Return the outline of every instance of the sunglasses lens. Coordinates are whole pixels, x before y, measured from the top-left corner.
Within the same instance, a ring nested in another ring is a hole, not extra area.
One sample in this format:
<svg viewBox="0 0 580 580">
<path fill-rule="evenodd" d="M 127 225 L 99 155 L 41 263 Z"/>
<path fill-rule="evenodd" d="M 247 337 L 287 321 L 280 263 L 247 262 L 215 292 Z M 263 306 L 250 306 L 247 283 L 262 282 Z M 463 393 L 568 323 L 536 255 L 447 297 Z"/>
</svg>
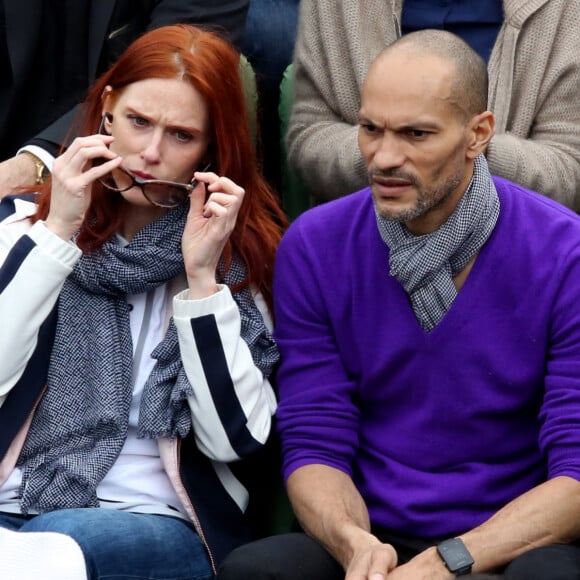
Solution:
<svg viewBox="0 0 580 580">
<path fill-rule="evenodd" d="M 176 207 L 182 204 L 188 199 L 190 192 L 189 188 L 176 185 L 160 183 L 148 183 L 144 185 L 146 197 L 153 203 L 158 206 L 171 208 Z"/>
<path fill-rule="evenodd" d="M 99 180 L 107 189 L 114 191 L 121 192 L 125 191 L 133 186 L 132 182 L 131 177 L 121 170 L 116 169 Z"/>
<path fill-rule="evenodd" d="M 171 185 L 167 183 L 147 183 L 145 186 L 145 195 L 150 202 L 162 207 L 176 207 L 187 201 L 189 194 L 189 189 L 175 185 Z"/>
<path fill-rule="evenodd" d="M 135 187 L 139 187 L 149 202 L 161 207 L 170 208 L 176 207 L 184 203 L 188 198 L 192 188 L 187 184 L 183 184 L 152 180 L 139 180 L 135 179 L 122 168 L 117 168 L 107 175 L 100 179 L 101 184 L 109 190 L 117 192 L 123 192 Z"/>
</svg>

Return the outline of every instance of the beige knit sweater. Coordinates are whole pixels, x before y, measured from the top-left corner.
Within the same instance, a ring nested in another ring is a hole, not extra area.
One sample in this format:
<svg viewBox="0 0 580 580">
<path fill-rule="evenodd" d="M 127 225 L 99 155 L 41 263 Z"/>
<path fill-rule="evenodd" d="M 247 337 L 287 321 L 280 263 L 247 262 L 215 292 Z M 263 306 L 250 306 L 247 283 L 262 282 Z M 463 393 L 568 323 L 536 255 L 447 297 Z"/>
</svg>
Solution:
<svg viewBox="0 0 580 580">
<path fill-rule="evenodd" d="M 576 210 L 580 210 L 580 0 L 504 0 L 505 20 L 495 44 L 488 67 L 490 78 L 489 107 L 496 115 L 496 133 L 488 150 L 488 159 L 492 172 L 551 197 Z M 287 139 L 290 165 L 303 177 L 317 200 L 328 200 L 359 189 L 367 184 L 365 169 L 357 144 L 357 118 L 363 81 L 371 62 L 382 49 L 397 38 L 403 0 L 302 0 L 294 63 L 294 103 Z"/>
</svg>

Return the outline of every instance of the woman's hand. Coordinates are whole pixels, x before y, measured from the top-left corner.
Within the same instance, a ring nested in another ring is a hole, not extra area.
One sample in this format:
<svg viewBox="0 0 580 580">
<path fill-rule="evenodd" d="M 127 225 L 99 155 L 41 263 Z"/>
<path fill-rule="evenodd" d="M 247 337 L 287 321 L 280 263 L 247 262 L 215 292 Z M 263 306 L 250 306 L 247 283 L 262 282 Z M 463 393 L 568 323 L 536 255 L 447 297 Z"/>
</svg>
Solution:
<svg viewBox="0 0 580 580">
<path fill-rule="evenodd" d="M 224 247 L 235 226 L 237 217 L 243 201 L 244 190 L 226 177 L 220 177 L 211 172 L 196 172 L 194 178 L 200 182 L 190 195 L 190 207 L 183 235 L 182 247 L 191 300 L 209 296 L 217 291 L 215 272 Z M 204 184 L 206 184 L 209 195 L 206 202 Z"/>
<path fill-rule="evenodd" d="M 91 199 L 91 186 L 94 181 L 104 176 L 119 165 L 123 159 L 110 151 L 109 146 L 113 140 L 113 136 L 103 135 L 93 135 L 85 137 L 76 138 L 67 150 L 55 160 L 53 168 L 51 186 L 51 197 L 49 213 L 45 223 L 48 228 L 63 239 L 70 240 L 74 233 L 80 228 Z M 102 164 L 94 165 L 94 159 L 105 160 Z"/>
</svg>

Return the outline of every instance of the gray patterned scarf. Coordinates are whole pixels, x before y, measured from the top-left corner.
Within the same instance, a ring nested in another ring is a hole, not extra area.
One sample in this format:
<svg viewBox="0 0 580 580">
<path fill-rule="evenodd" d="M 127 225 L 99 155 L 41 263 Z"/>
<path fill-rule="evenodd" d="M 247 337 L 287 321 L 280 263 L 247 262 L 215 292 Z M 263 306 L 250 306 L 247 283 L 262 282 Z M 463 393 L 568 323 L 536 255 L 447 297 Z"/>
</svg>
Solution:
<svg viewBox="0 0 580 580">
<path fill-rule="evenodd" d="M 431 331 L 446 314 L 458 294 L 452 278 L 464 269 L 489 238 L 497 222 L 500 208 L 499 199 L 484 156 L 480 154 L 475 161 L 473 177 L 468 188 L 453 213 L 439 229 L 432 233 L 416 237 L 400 222 L 385 219 L 377 213 L 377 222 L 380 233 L 390 252 L 389 258 L 390 274 L 400 282 L 409 296 L 413 310 L 418 321 L 426 332 Z"/>
<path fill-rule="evenodd" d="M 102 251 L 83 255 L 64 285 L 58 303 L 58 320 L 48 374 L 47 389 L 35 415 L 18 463 L 23 470 L 23 480 L 20 492 L 22 513 L 33 509 L 42 512 L 65 508 L 98 506 L 96 487 L 117 459 L 127 436 L 129 411 L 132 397 L 132 344 L 126 295 L 144 293 L 166 283 L 185 271 L 181 251 L 181 238 L 187 214 L 187 207 L 171 211 L 139 232 L 127 246 L 122 246 L 114 239 L 105 244 Z M 172 320 L 164 338 L 151 355 L 157 362 L 144 388 L 140 409 L 139 435 L 151 438 L 185 436 L 192 427 L 187 398 L 193 391 L 182 367 L 176 328 Z M 278 359 L 277 349 L 248 288 L 233 294 L 241 314 L 241 334 L 251 350 L 255 364 L 268 376 Z M 231 287 L 245 279 L 245 267 L 235 261 L 222 281 Z"/>
</svg>

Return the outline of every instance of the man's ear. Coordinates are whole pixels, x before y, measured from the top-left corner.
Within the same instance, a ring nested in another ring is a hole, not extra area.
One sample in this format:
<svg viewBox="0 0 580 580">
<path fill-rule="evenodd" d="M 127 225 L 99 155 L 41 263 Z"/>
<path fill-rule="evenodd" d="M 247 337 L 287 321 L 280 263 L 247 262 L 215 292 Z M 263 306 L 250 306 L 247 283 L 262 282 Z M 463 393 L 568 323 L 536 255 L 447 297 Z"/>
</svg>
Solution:
<svg viewBox="0 0 580 580">
<path fill-rule="evenodd" d="M 485 151 L 495 131 L 495 119 L 493 113 L 489 111 L 485 111 L 477 115 L 472 118 L 469 124 L 468 132 L 469 138 L 467 150 L 467 157 L 474 160 L 477 156 Z"/>
</svg>

